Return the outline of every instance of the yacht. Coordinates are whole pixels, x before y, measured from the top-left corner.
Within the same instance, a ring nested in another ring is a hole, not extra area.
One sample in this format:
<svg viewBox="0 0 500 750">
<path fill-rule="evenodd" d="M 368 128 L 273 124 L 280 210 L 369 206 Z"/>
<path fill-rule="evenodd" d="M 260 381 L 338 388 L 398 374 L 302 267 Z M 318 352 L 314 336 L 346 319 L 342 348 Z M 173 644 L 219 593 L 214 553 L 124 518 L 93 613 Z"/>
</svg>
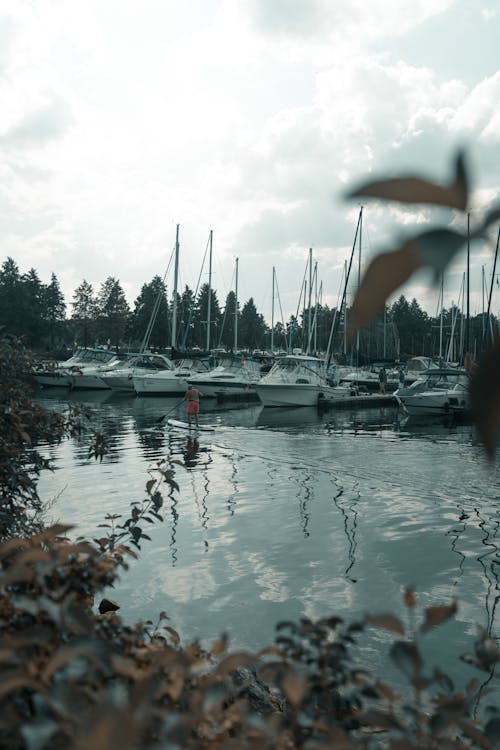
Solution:
<svg viewBox="0 0 500 750">
<path fill-rule="evenodd" d="M 169 361 L 168 366 L 164 369 L 155 373 L 147 373 L 142 375 L 134 374 L 132 379 L 134 389 L 138 396 L 149 396 L 184 394 L 187 389 L 188 379 L 200 372 L 205 372 L 209 370 L 209 365 L 208 360 L 194 359 L 186 359 L 173 363 Z"/>
<path fill-rule="evenodd" d="M 324 361 L 312 356 L 295 354 L 282 357 L 277 360 L 269 372 L 255 385 L 255 389 L 264 406 L 317 406 L 320 399 L 335 401 L 352 395 L 352 388 L 336 385 L 333 379 L 328 376 Z"/>
<path fill-rule="evenodd" d="M 188 384 L 200 390 L 203 396 L 214 397 L 229 397 L 256 394 L 255 387 L 261 378 L 261 365 L 257 360 L 247 359 L 243 356 L 223 361 L 211 371 L 194 375 L 188 378 Z"/>
<path fill-rule="evenodd" d="M 162 354 L 144 353 L 130 356 L 125 360 L 117 362 L 113 365 L 106 367 L 100 376 L 106 385 L 113 390 L 135 394 L 133 379 L 134 375 L 144 375 L 148 373 L 156 373 L 169 367 L 171 363 L 169 359 Z"/>
<path fill-rule="evenodd" d="M 116 354 L 106 349 L 81 347 L 75 350 L 69 359 L 62 362 L 41 362 L 35 366 L 34 378 L 38 384 L 44 387 L 72 387 L 73 383 L 73 376 L 84 369 L 91 366 L 99 366 L 108 364 L 114 360 L 118 361 Z"/>
<path fill-rule="evenodd" d="M 460 414 L 466 412 L 470 408 L 469 389 L 469 374 L 463 369 L 436 369 L 428 370 L 427 375 L 416 380 L 409 386 L 402 387 L 396 390 L 394 395 L 400 405 L 408 414 L 413 415 L 445 414 L 449 413 Z"/>
<path fill-rule="evenodd" d="M 112 365 L 116 365 L 122 361 L 120 357 L 113 351 L 104 349 L 97 349 L 95 350 L 86 350 L 89 356 L 85 357 L 77 364 L 72 366 L 69 371 L 70 379 L 70 388 L 74 390 L 82 390 L 86 389 L 99 390 L 104 390 L 110 387 L 103 381 L 101 376 L 106 369 Z"/>
</svg>

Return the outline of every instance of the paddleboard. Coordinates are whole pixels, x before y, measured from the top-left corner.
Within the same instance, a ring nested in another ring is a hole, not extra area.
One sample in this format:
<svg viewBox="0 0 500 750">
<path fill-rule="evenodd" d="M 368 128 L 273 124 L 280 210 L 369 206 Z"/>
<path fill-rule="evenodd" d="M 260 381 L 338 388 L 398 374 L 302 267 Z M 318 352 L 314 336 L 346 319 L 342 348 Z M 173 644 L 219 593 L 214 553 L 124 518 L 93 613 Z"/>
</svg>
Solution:
<svg viewBox="0 0 500 750">
<path fill-rule="evenodd" d="M 213 426 L 205 425 L 200 425 L 196 426 L 195 424 L 190 425 L 186 422 L 174 419 L 168 419 L 167 424 L 173 427 L 195 431 L 214 431 L 215 428 Z"/>
</svg>

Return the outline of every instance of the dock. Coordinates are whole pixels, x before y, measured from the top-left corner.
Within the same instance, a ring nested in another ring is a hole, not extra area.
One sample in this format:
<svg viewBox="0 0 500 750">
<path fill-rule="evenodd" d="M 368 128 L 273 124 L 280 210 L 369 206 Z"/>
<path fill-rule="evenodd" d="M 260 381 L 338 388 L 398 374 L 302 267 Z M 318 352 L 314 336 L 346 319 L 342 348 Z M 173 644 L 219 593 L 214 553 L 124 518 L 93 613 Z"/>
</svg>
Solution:
<svg viewBox="0 0 500 750">
<path fill-rule="evenodd" d="M 370 407 L 375 408 L 389 406 L 397 407 L 398 403 L 396 397 L 392 394 L 367 393 L 343 397 L 338 399 L 319 398 L 318 402 L 318 407 L 326 411 L 333 409 L 358 407 L 363 408 Z"/>
</svg>

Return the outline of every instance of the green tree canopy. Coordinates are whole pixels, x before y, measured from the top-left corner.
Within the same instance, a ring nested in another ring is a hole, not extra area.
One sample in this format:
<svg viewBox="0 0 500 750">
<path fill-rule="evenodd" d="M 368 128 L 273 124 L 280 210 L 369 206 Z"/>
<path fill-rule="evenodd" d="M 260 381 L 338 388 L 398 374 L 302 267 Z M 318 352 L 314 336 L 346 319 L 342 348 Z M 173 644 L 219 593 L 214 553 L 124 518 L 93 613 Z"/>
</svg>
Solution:
<svg viewBox="0 0 500 750">
<path fill-rule="evenodd" d="M 151 282 L 143 285 L 140 293 L 135 302 L 134 310 L 131 316 L 128 331 L 132 339 L 142 343 L 149 329 L 148 341 L 145 341 L 146 346 L 159 348 L 168 346 L 168 307 L 166 286 L 160 276 L 156 275 Z"/>
<path fill-rule="evenodd" d="M 110 276 L 102 284 L 97 297 L 98 323 L 98 327 L 97 334 L 102 343 L 108 342 L 117 349 L 123 338 L 127 325 L 130 310 L 120 283 L 116 278 Z"/>
<path fill-rule="evenodd" d="M 242 309 L 240 319 L 241 345 L 250 350 L 256 348 L 262 349 L 265 345 L 265 338 L 267 331 L 267 327 L 262 314 L 258 313 L 252 296 L 244 305 Z"/>
</svg>

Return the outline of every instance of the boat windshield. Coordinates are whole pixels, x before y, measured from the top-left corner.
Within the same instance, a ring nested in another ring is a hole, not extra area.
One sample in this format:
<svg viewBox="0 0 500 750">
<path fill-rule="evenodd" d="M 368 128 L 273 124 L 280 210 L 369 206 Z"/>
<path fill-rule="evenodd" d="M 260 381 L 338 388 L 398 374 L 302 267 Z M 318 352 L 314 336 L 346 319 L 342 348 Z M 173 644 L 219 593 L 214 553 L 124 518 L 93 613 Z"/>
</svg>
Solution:
<svg viewBox="0 0 500 750">
<path fill-rule="evenodd" d="M 322 367 L 322 363 L 320 360 L 310 359 L 306 358 L 302 359 L 290 357 L 279 360 L 273 365 L 271 372 L 277 372 L 297 370 L 305 370 L 312 371 L 317 374 L 321 373 Z"/>
</svg>

